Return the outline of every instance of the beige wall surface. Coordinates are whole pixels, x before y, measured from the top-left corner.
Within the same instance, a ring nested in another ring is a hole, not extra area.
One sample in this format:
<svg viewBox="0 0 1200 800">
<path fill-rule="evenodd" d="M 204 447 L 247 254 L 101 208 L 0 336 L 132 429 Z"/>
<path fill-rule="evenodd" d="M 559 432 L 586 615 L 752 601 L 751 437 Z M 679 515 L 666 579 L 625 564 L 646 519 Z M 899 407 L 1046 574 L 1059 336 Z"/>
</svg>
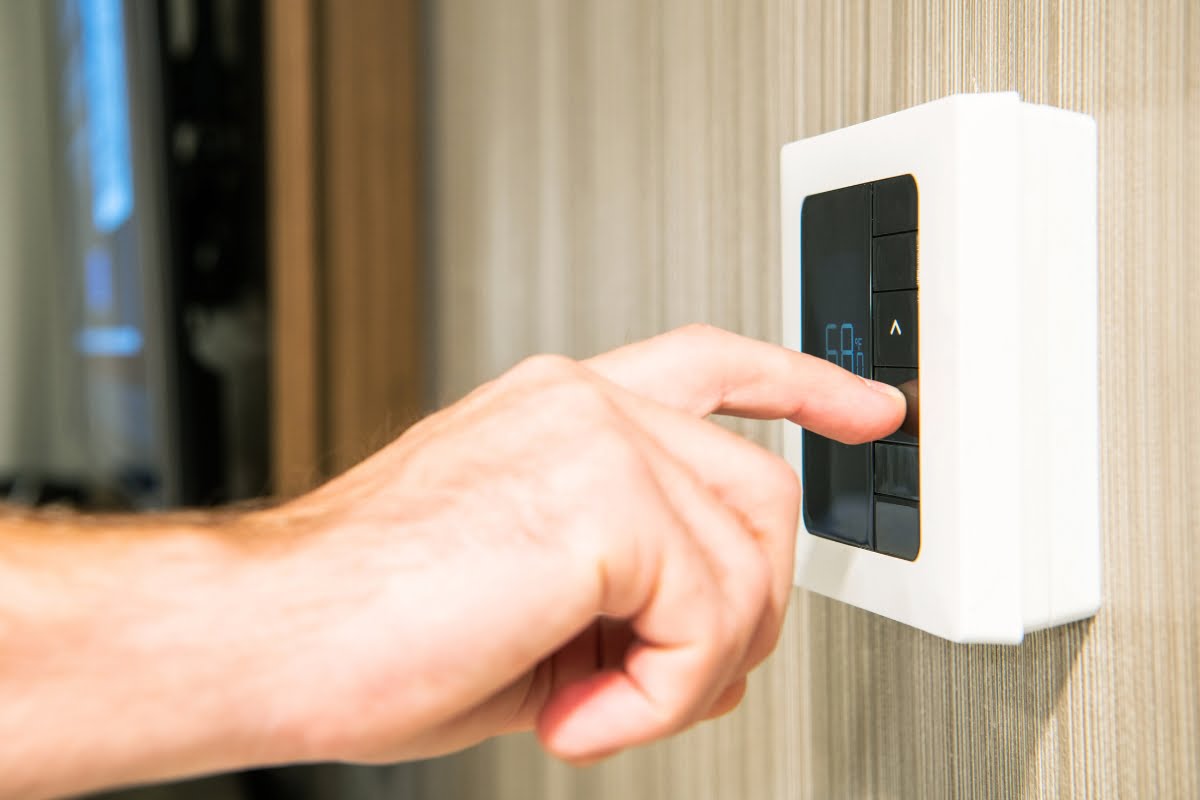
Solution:
<svg viewBox="0 0 1200 800">
<path fill-rule="evenodd" d="M 273 359 L 273 466 L 276 494 L 293 495 L 359 462 L 418 418 L 426 395 L 423 341 L 424 288 L 421 281 L 418 69 L 419 0 L 273 0 L 266 4 L 270 189 L 270 235 L 273 336 L 280 345 Z"/>
<path fill-rule="evenodd" d="M 743 709 L 729 718 L 581 772 L 543 758 L 529 737 L 513 737 L 422 767 L 423 796 L 433 798 L 679 798 L 1200 797 L 1200 603 L 1192 574 L 1200 565 L 1200 422 L 1187 403 L 1200 395 L 1200 266 L 1200 7 L 1186 0 L 1045 2 L 796 0 L 444 0 L 434 5 L 432 66 L 437 352 L 439 400 L 448 401 L 532 351 L 553 350 L 581 356 L 697 319 L 759 337 L 778 338 L 777 155 L 781 144 L 956 92 L 1017 89 L 1028 99 L 1092 113 L 1099 122 L 1104 608 L 1095 620 L 1033 635 L 1019 648 L 951 645 L 876 616 L 797 591 L 779 651 L 757 675 Z M 777 427 L 736 425 L 768 446 L 778 446 Z"/>
<path fill-rule="evenodd" d="M 0 0 L 0 476 L 12 477 L 17 472 L 42 466 L 34 451 L 45 422 L 40 404 L 33 402 L 42 379 L 31 364 L 38 336 L 48 331 L 27 309 L 52 282 L 53 274 L 48 241 L 52 235 L 49 205 L 49 157 L 45 145 L 49 135 L 45 93 L 47 55 L 43 40 L 43 16 L 34 4 Z"/>
<path fill-rule="evenodd" d="M 50 47 L 49 4 L 19 0 L 0 0 L 0 476 L 19 474 L 25 477 L 49 474 L 68 478 L 85 467 L 85 452 L 81 446 L 83 419 L 77 403 L 78 385 L 71 361 L 67 311 L 58 294 L 62 277 L 59 246 L 62 237 L 54 203 L 56 183 L 53 115 L 55 101 Z"/>
<path fill-rule="evenodd" d="M 21 190 L 26 182 L 23 174 L 25 134 L 21 112 L 26 97 L 23 92 L 23 53 L 18 45 L 36 23 L 36 15 L 21 7 L 10 3 L 0 4 L 0 475 L 15 469 L 24 454 L 19 435 L 22 394 L 19 390 L 20 354 L 17 344 L 23 332 L 20 297 L 24 294 L 26 250 L 22 227 L 26 215 L 22 213 Z"/>
</svg>

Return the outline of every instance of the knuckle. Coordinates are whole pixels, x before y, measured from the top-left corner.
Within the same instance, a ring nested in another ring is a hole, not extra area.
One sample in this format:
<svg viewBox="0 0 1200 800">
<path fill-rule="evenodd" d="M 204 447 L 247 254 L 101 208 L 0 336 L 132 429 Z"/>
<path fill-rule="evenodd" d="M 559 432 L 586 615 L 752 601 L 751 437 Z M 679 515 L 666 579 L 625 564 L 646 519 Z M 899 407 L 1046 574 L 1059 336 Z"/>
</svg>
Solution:
<svg viewBox="0 0 1200 800">
<path fill-rule="evenodd" d="M 693 706 L 696 699 L 682 694 L 680 696 L 674 697 L 665 705 L 657 705 L 657 714 L 652 726 L 651 734 L 655 739 L 671 735 L 685 729 L 692 721 L 694 714 Z"/>
<path fill-rule="evenodd" d="M 747 544 L 745 555 L 738 559 L 738 582 L 733 601 L 728 605 L 720 623 L 720 629 L 713 634 L 715 658 L 723 665 L 740 662 L 744 660 L 762 620 L 770 608 L 772 589 L 772 571 L 768 559 L 756 546 Z"/>
<path fill-rule="evenodd" d="M 767 558 L 757 547 L 753 547 L 754 552 L 748 560 L 745 577 L 751 613 L 756 620 L 760 614 L 762 609 L 770 599 L 772 580 L 772 570 Z"/>
<path fill-rule="evenodd" d="M 741 611 L 721 615 L 719 623 L 714 626 L 710 656 L 710 669 L 715 672 L 723 670 L 740 659 L 743 647 L 748 635 L 747 628 L 753 623 L 745 617 L 749 616 Z"/>
<path fill-rule="evenodd" d="M 572 359 L 556 355 L 536 355 L 525 359 L 510 371 L 509 378 L 519 386 L 525 403 L 536 406 L 535 412 L 539 418 L 570 424 L 571 429 L 588 433 L 598 426 L 611 422 L 615 415 L 613 404 L 587 370 Z"/>
<path fill-rule="evenodd" d="M 568 379 L 573 376 L 578 375 L 579 365 L 573 360 L 565 356 L 554 354 L 536 354 L 525 358 L 519 362 L 507 372 L 507 377 L 518 382 L 542 383 Z"/>
<path fill-rule="evenodd" d="M 756 574 L 748 578 L 742 591 L 742 602 L 737 610 L 737 620 L 731 635 L 734 652 L 733 657 L 740 661 L 745 657 L 745 652 L 754 638 L 756 632 L 770 601 L 770 577 L 766 567 L 762 566 L 763 559 L 756 559 L 755 566 L 750 567 L 750 571 Z"/>
<path fill-rule="evenodd" d="M 757 666 L 774 650 L 782 630 L 783 618 L 782 610 L 776 608 L 772 603 L 764 606 L 763 611 L 756 623 L 751 638 L 748 643 L 744 660 L 747 669 Z"/>
<path fill-rule="evenodd" d="M 709 342 L 727 335 L 725 331 L 709 323 L 695 322 L 679 327 L 672 332 L 674 336 L 688 343 L 699 344 Z"/>
<path fill-rule="evenodd" d="M 784 503 L 790 506 L 798 505 L 801 498 L 801 484 L 796 470 L 785 460 L 771 453 L 768 464 L 767 475 L 773 494 L 778 498 L 780 503 Z"/>
<path fill-rule="evenodd" d="M 747 667 L 752 668 L 762 663 L 774 650 L 778 642 L 782 629 L 780 625 L 776 624 L 760 633 L 752 643 L 747 653 Z"/>
<path fill-rule="evenodd" d="M 743 677 L 731 686 L 727 688 L 721 699 L 721 705 L 718 709 L 719 713 L 724 714 L 729 713 L 737 709 L 742 703 L 745 697 L 747 688 L 747 680 Z"/>
</svg>

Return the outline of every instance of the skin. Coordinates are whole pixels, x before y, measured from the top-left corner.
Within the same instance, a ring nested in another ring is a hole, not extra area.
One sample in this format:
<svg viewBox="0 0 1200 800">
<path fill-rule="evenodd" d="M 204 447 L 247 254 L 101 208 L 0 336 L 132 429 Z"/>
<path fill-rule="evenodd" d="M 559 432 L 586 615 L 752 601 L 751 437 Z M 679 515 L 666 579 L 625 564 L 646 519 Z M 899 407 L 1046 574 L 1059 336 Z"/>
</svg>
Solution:
<svg viewBox="0 0 1200 800">
<path fill-rule="evenodd" d="M 323 760 L 389 762 L 446 753 L 505 732 L 534 729 L 547 752 L 584 764 L 671 734 L 736 707 L 748 674 L 775 646 L 788 600 L 800 494 L 795 472 L 781 459 L 704 419 L 711 413 L 790 421 L 847 443 L 867 442 L 896 430 L 906 413 L 902 395 L 816 359 L 707 327 L 692 326 L 580 362 L 549 356 L 534 357 L 416 426 L 367 461 L 306 496 L 269 510 L 114 518 L 0 514 L 0 797 L 43 797 L 249 766 Z"/>
</svg>

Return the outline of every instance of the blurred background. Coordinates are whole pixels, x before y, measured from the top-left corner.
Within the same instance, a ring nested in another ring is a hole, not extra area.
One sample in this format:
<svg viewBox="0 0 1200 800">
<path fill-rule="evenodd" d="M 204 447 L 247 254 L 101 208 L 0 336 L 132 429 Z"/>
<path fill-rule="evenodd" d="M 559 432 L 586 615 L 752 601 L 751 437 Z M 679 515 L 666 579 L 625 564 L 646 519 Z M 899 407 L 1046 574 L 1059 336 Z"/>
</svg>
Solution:
<svg viewBox="0 0 1200 800">
<path fill-rule="evenodd" d="M 359 458 L 415 417 L 424 385 L 414 366 L 419 344 L 417 226 L 415 3 L 365 3 L 338 21 L 334 7 L 282 2 L 275 7 L 276 49 L 269 49 L 266 3 L 251 0 L 0 0 L 0 500 L 28 505 L 67 504 L 85 510 L 135 511 L 226 504 L 299 491 Z M 224 777 L 128 795 L 221 798 L 368 796 L 350 773 L 310 768 Z M 382 103 L 338 87 L 368 65 L 347 60 L 357 30 L 382 22 L 372 54 L 384 59 L 371 65 L 408 93 Z M 379 357 L 389 350 L 389 366 L 346 356 L 362 342 L 330 342 L 320 332 L 374 293 Z M 375 150 L 361 155 L 358 167 L 376 169 L 381 192 L 358 198 L 359 186 L 324 178 L 327 157 L 339 170 L 355 151 L 370 116 Z M 317 270 L 321 255 L 334 246 L 371 252 L 335 278 Z M 341 385 L 352 399 L 327 401 L 325 370 L 366 375 Z M 344 402 L 357 403 L 357 430 L 327 425 L 327 412 L 348 415 Z M 283 197 L 269 199 L 268 147 Z M 342 38 L 329 50 L 319 37 L 335 31 Z M 268 85 L 269 52 L 276 57 L 275 85 Z M 335 208 L 323 199 L 330 192 L 350 202 Z M 332 446 L 333 434 L 355 445 L 344 450 Z M 367 218 L 386 226 L 361 235 Z"/>
<path fill-rule="evenodd" d="M 11 500 L 34 504 L 66 500 L 89 507 L 140 509 L 223 503 L 269 491 L 269 354 L 262 8 L 244 2 L 193 4 L 78 0 L 39 3 L 5 0 L 0 7 L 0 170 L 0 274 L 5 332 L 0 350 L 0 479 Z"/>
<path fill-rule="evenodd" d="M 1104 608 L 1097 619 L 1033 635 L 1019 648 L 955 646 L 824 598 L 796 593 L 778 653 L 755 676 L 742 709 L 724 720 L 583 771 L 546 760 L 529 736 L 510 736 L 446 759 L 382 769 L 318 766 L 259 771 L 119 794 L 137 798 L 647 798 L 1200 796 L 1200 601 L 1193 585 L 1200 552 L 1200 420 L 1189 404 L 1200 394 L 1197 200 L 1200 184 L 1200 12 L 1193 1 L 1097 2 L 1090 0 L 0 0 L 0 500 L 136 511 L 294 495 L 352 465 L 417 419 L 537 350 L 584 356 L 691 321 L 707 321 L 765 340 L 778 338 L 778 150 L 782 144 L 957 92 L 1001 90 L 1095 115 L 1100 129 L 1101 406 L 1103 423 Z M 778 427 L 737 421 L 729 427 L 777 448 Z"/>
</svg>

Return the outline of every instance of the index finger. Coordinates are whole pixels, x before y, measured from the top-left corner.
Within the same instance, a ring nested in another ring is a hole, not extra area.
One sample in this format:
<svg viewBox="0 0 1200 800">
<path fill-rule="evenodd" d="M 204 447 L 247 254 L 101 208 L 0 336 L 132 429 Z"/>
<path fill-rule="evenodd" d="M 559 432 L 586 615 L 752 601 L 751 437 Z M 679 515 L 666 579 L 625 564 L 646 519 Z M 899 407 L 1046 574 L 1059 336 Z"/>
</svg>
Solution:
<svg viewBox="0 0 1200 800">
<path fill-rule="evenodd" d="M 699 416 L 715 413 L 758 419 L 788 419 L 811 431 L 849 444 L 875 440 L 896 431 L 905 417 L 905 397 L 893 387 L 862 378 L 827 361 L 706 325 L 692 325 L 593 357 L 582 363 L 603 377 L 631 391 L 662 404 Z"/>
</svg>

